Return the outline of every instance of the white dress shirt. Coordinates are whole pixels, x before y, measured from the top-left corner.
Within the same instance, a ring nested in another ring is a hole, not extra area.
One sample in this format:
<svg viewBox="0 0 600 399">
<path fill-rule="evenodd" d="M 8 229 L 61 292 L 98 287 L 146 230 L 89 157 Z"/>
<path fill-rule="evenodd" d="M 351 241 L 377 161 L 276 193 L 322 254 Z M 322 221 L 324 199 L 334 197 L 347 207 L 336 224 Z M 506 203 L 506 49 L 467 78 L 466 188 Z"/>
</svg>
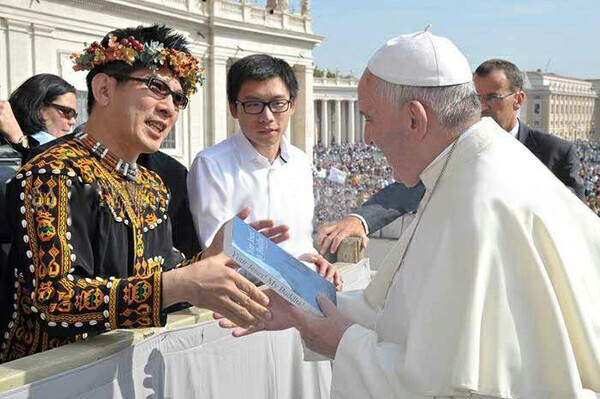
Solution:
<svg viewBox="0 0 600 399">
<path fill-rule="evenodd" d="M 312 221 L 314 209 L 313 182 L 310 161 L 306 155 L 283 138 L 280 145 L 280 154 L 272 164 L 256 150 L 242 133 L 238 132 L 234 136 L 200 152 L 192 164 L 187 180 L 191 211 L 200 242 L 204 247 L 209 246 L 220 226 L 246 206 L 254 209 L 247 221 L 273 219 L 277 225 L 284 224 L 289 226 L 290 238 L 279 245 L 295 257 L 308 252 L 316 253 L 312 245 Z M 285 331 L 263 333 L 266 347 L 271 352 L 273 375 L 273 383 L 268 397 L 279 398 L 328 399 L 331 382 L 331 362 L 304 362 L 301 341 L 297 330 L 290 329 Z"/>
<path fill-rule="evenodd" d="M 509 132 L 512 136 L 518 139 L 519 139 L 518 135 L 519 131 L 519 122 L 518 118 L 517 121 L 515 125 Z"/>
<path fill-rule="evenodd" d="M 198 153 L 191 167 L 187 180 L 191 211 L 200 242 L 205 247 L 209 246 L 220 226 L 248 205 L 253 210 L 247 221 L 266 219 L 273 219 L 277 225 L 282 224 L 289 226 L 290 238 L 279 245 L 295 257 L 308 252 L 316 253 L 312 243 L 312 221 L 314 209 L 313 184 L 310 161 L 303 151 L 293 146 L 283 136 L 280 146 L 280 153 L 276 160 L 271 164 L 268 159 L 259 153 L 241 132 L 237 132 L 234 136 Z"/>
</svg>

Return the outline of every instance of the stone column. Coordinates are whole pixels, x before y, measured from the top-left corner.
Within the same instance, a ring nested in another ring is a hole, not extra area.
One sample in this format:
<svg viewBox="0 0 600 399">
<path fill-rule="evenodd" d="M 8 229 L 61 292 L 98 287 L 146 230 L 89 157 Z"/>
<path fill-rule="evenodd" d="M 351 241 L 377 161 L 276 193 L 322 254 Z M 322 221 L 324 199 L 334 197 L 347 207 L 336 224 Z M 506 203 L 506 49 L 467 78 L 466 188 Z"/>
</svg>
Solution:
<svg viewBox="0 0 600 399">
<path fill-rule="evenodd" d="M 342 131 L 341 127 L 342 122 L 341 101 L 339 100 L 335 100 L 334 119 L 334 133 L 335 143 L 339 145 L 340 144 L 342 143 L 342 136 L 341 138 Z"/>
<path fill-rule="evenodd" d="M 207 81 L 210 88 L 210 103 L 209 107 L 210 111 L 209 115 L 210 119 L 208 137 L 211 137 L 208 141 L 207 146 L 215 144 L 227 138 L 227 116 L 228 110 L 226 90 L 226 65 L 228 57 L 226 56 L 213 53 L 210 59 L 210 69 Z"/>
<path fill-rule="evenodd" d="M 34 64 L 33 63 L 34 74 L 53 72 L 54 71 L 48 71 L 47 64 L 45 66 L 43 60 L 52 60 L 56 55 L 56 50 L 53 49 L 52 42 L 56 38 L 53 37 L 55 30 L 52 26 L 45 26 L 38 24 L 33 24 L 32 29 L 33 58 Z M 60 70 L 60 72 L 63 78 L 65 77 Z"/>
<path fill-rule="evenodd" d="M 356 142 L 355 127 L 355 117 L 354 100 L 350 100 L 349 102 L 348 100 L 348 113 L 347 118 L 348 124 L 347 122 L 348 130 L 347 135 L 349 143 L 353 144 Z"/>
<path fill-rule="evenodd" d="M 205 121 L 210 120 L 210 116 L 205 111 L 205 107 L 206 101 L 210 101 L 208 97 L 208 93 L 204 87 L 191 97 L 187 109 L 186 108 L 189 122 L 188 129 L 184 131 L 184 144 L 187 148 L 184 147 L 187 158 L 184 163 L 188 168 L 191 164 L 196 154 L 210 144 Z M 194 55 L 198 57 L 201 63 L 200 66 L 204 67 L 206 72 L 209 70 L 210 58 L 207 56 L 206 49 L 201 47 L 197 48 L 189 48 Z"/>
<path fill-rule="evenodd" d="M 358 112 L 356 114 L 357 119 L 356 122 L 357 137 L 357 141 L 361 143 L 364 143 L 364 119 L 362 115 Z"/>
<path fill-rule="evenodd" d="M 12 92 L 27 79 L 34 74 L 34 65 L 35 61 L 32 37 L 32 24 L 28 22 L 6 19 L 6 33 L 7 37 L 6 44 L 7 44 L 6 53 L 8 64 L 8 93 Z"/>
<path fill-rule="evenodd" d="M 321 142 L 324 147 L 329 147 L 331 142 L 329 134 L 329 118 L 327 102 L 328 103 L 327 99 L 322 99 L 320 104 L 321 110 L 321 118 L 320 122 L 321 128 Z"/>
<path fill-rule="evenodd" d="M 295 65 L 294 70 L 299 86 L 298 97 L 297 95 L 295 112 L 291 122 L 291 140 L 292 144 L 301 149 L 312 159 L 312 154 L 314 139 L 314 118 L 313 85 L 313 75 L 314 67 L 307 65 Z"/>
<path fill-rule="evenodd" d="M 356 104 L 355 109 L 354 119 L 355 121 L 355 132 L 356 142 L 361 143 L 361 145 L 364 141 L 364 137 L 362 127 L 362 123 L 361 121 L 362 117 L 358 109 L 358 104 Z"/>
</svg>

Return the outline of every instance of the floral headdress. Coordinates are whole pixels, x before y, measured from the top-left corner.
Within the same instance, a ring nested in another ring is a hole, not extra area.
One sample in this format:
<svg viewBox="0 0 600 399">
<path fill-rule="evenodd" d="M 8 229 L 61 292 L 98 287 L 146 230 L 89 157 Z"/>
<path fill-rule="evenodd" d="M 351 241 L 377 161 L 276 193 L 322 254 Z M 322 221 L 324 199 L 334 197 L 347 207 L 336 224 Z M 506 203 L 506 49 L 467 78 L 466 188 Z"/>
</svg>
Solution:
<svg viewBox="0 0 600 399">
<path fill-rule="evenodd" d="M 148 43 L 141 43 L 132 36 L 118 40 L 116 36 L 110 33 L 107 48 L 95 41 L 90 45 L 84 42 L 85 48 L 82 53 L 74 53 L 70 56 L 74 63 L 73 69 L 77 71 L 90 70 L 98 66 L 114 61 L 122 61 L 132 66 L 137 61 L 141 62 L 149 69 L 155 71 L 165 66 L 169 67 L 177 77 L 184 82 L 183 86 L 187 96 L 196 93 L 204 81 L 203 68 L 198 66 L 198 61 L 195 57 L 188 53 L 170 48 L 165 48 L 162 43 L 153 40 Z"/>
</svg>

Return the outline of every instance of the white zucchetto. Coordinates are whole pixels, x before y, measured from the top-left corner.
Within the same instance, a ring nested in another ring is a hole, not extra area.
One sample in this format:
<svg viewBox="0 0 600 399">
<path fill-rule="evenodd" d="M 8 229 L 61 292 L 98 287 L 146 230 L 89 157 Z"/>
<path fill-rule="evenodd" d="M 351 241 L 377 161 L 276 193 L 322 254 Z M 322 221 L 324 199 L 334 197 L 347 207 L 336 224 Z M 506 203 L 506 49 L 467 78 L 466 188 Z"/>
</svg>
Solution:
<svg viewBox="0 0 600 399">
<path fill-rule="evenodd" d="M 431 34 L 427 29 L 420 32 L 400 36 L 390 40 L 375 53 L 368 63 L 367 69 L 376 76 L 390 83 L 412 86 L 420 86 L 435 87 L 462 84 L 472 81 L 472 72 L 466 58 L 461 52 L 449 39 Z"/>
</svg>

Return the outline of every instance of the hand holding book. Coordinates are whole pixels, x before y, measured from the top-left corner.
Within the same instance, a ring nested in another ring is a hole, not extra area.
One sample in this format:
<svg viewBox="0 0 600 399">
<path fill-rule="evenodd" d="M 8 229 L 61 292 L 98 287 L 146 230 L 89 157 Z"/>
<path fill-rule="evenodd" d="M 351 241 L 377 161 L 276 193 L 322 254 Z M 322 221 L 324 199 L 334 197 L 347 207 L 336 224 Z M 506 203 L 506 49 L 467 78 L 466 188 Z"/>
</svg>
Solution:
<svg viewBox="0 0 600 399">
<path fill-rule="evenodd" d="M 293 305 L 271 289 L 263 291 L 269 298 L 269 309 L 272 317 L 248 328 L 241 327 L 236 323 L 218 313 L 214 314 L 215 319 L 219 320 L 219 327 L 233 329 L 232 336 L 241 337 L 261 331 L 280 331 L 295 327 L 300 333 L 303 341 L 308 349 L 333 359 L 340 341 L 345 332 L 354 322 L 339 311 L 334 303 L 324 294 L 319 294 L 318 301 L 324 316 L 317 316 Z"/>
<path fill-rule="evenodd" d="M 322 315 L 317 300 L 317 294 L 325 293 L 334 304 L 336 300 L 336 290 L 333 284 L 329 282 L 297 259 L 272 242 L 249 225 L 239 218 L 235 217 L 225 225 L 224 244 L 224 252 L 241 267 L 293 304 L 317 315 Z"/>
<path fill-rule="evenodd" d="M 289 227 L 285 225 L 281 225 L 275 226 L 274 220 L 260 220 L 249 223 L 250 226 L 277 244 L 289 239 L 289 232 L 288 234 Z M 225 225 L 225 223 L 216 233 L 210 246 L 202 252 L 201 259 L 202 259 L 219 254 L 223 252 L 223 244 Z M 244 221 L 250 214 L 252 210 L 248 207 L 246 207 L 235 216 Z"/>
</svg>

